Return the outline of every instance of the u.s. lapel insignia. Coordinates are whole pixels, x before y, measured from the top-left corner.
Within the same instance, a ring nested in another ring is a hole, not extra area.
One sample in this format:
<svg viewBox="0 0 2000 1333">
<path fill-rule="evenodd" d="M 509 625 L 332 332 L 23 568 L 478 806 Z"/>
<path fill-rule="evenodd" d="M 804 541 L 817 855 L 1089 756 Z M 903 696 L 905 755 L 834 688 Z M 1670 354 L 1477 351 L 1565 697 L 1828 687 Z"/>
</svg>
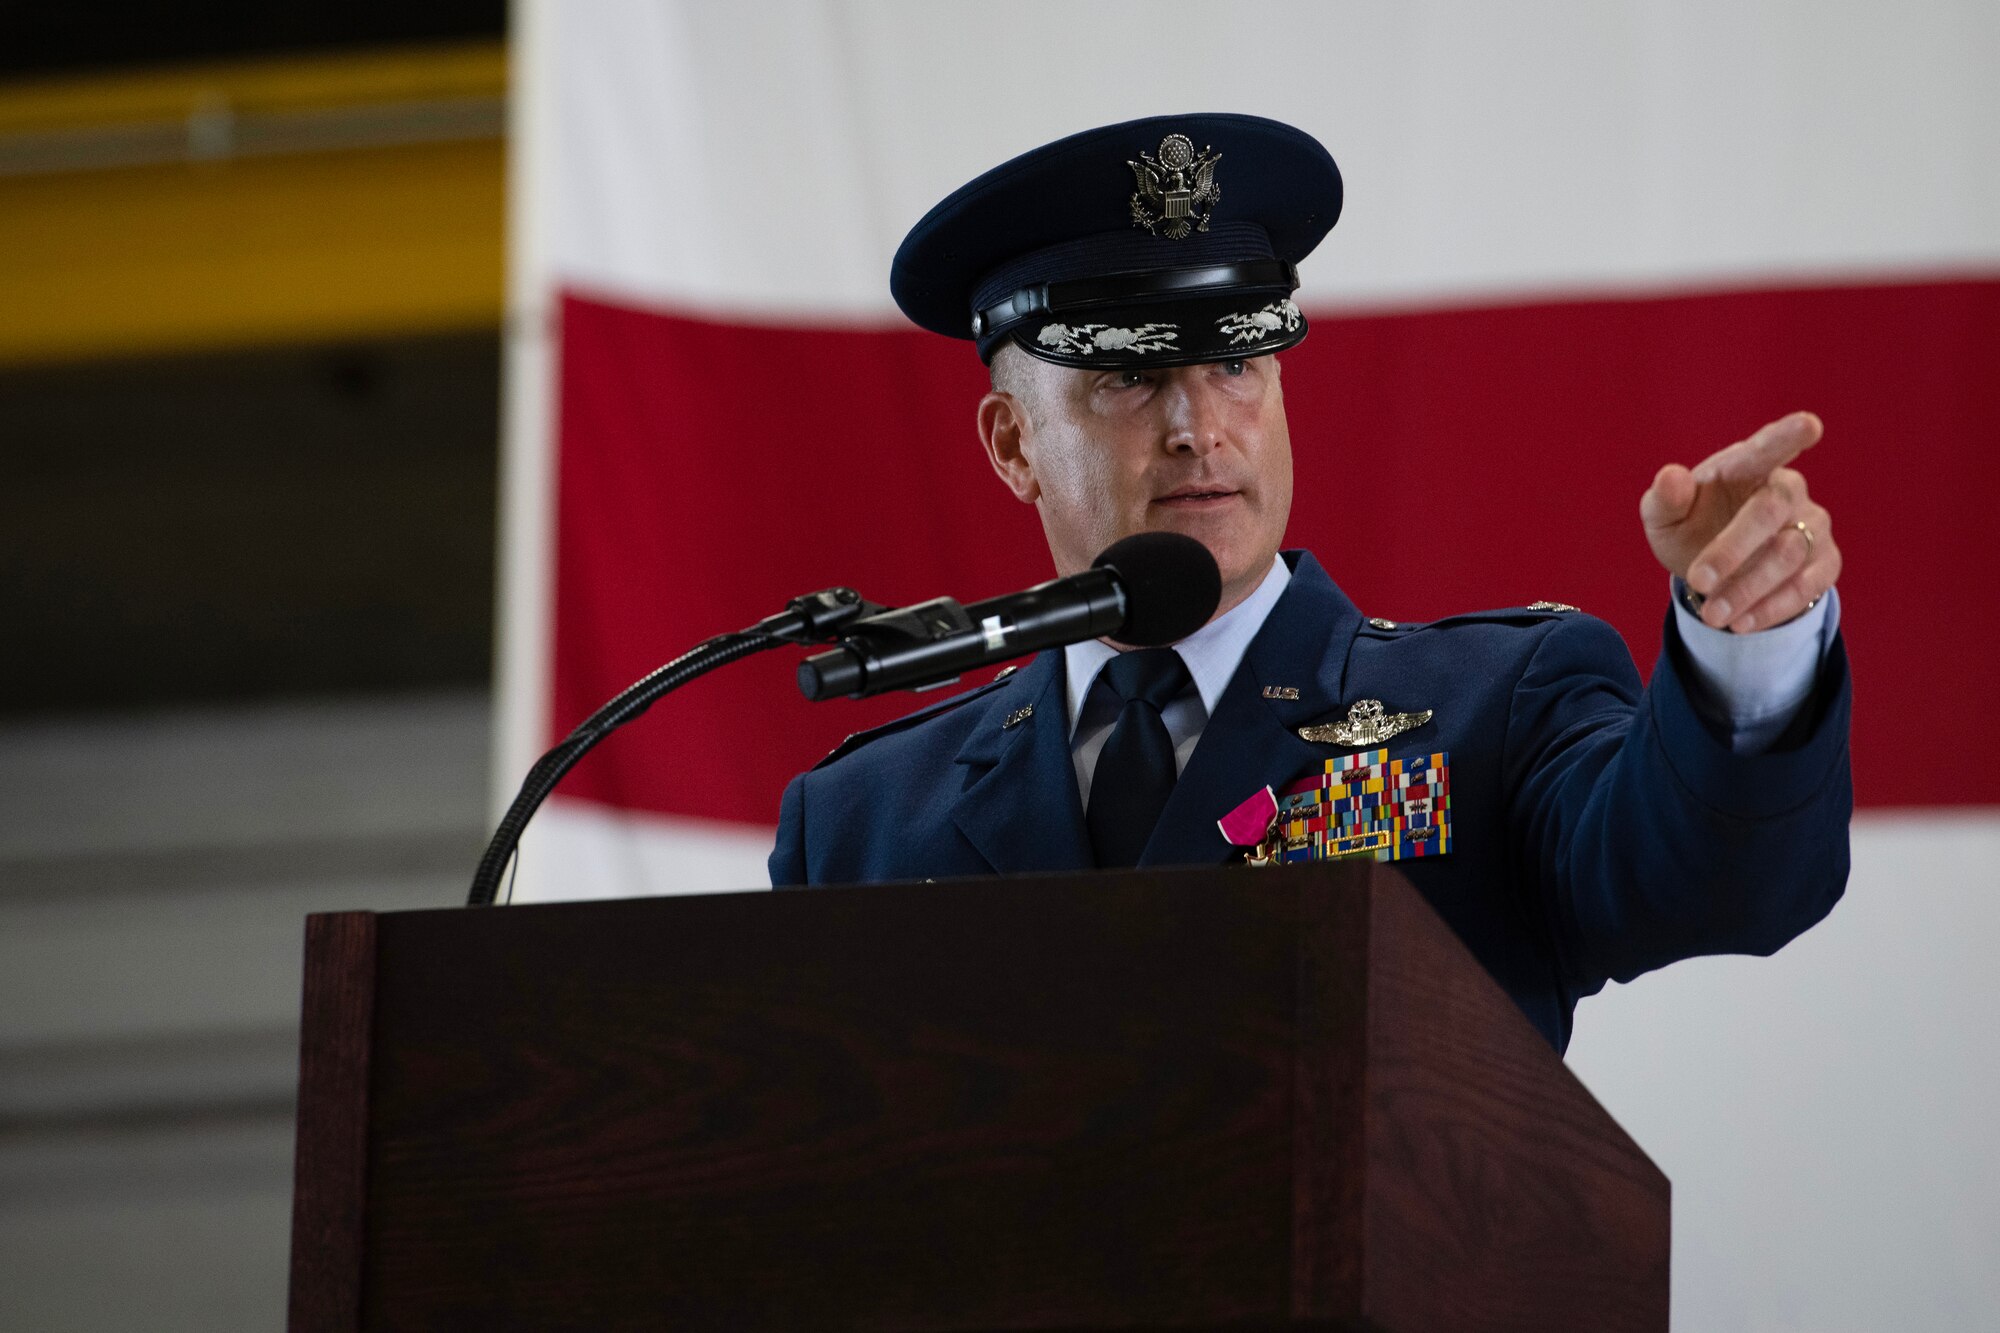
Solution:
<svg viewBox="0 0 2000 1333">
<path fill-rule="evenodd" d="M 1198 155 L 1190 138 L 1175 132 L 1162 139 L 1156 157 L 1141 152 L 1138 161 L 1129 161 L 1137 187 L 1129 202 L 1133 224 L 1161 237 L 1179 241 L 1194 231 L 1207 232 L 1211 214 L 1221 195 L 1213 174 L 1221 156 L 1205 146 Z"/>
<path fill-rule="evenodd" d="M 1021 707 L 1007 714 L 1002 723 L 1002 730 L 1010 729 L 1029 719 L 1033 715 L 1034 709 L 1032 704 Z"/>
<path fill-rule="evenodd" d="M 1297 687 L 1280 685 L 1265 685 L 1262 689 L 1262 697 L 1268 700 L 1295 701 L 1300 698 L 1300 692 Z"/>
<path fill-rule="evenodd" d="M 1347 746 L 1367 746 L 1379 744 L 1405 732 L 1428 723 L 1433 718 L 1433 710 L 1388 714 L 1380 700 L 1363 699 L 1350 706 L 1348 716 L 1344 721 L 1299 727 L 1297 734 L 1308 742 L 1337 744 Z"/>
</svg>

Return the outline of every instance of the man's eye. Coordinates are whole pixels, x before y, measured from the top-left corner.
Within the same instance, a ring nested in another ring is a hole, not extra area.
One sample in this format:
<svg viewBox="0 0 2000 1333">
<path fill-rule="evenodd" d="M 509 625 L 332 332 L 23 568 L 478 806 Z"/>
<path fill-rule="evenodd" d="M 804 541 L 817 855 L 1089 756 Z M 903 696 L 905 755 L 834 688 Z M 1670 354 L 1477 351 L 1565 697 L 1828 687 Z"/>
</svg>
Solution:
<svg viewBox="0 0 2000 1333">
<path fill-rule="evenodd" d="M 1224 372 L 1228 375 L 1234 377 L 1243 375 L 1247 368 L 1247 363 L 1241 359 L 1228 361 L 1223 363 Z"/>
<path fill-rule="evenodd" d="M 1125 370 L 1120 372 L 1117 382 L 1120 387 L 1139 387 L 1148 382 L 1147 374 L 1139 370 Z"/>
</svg>

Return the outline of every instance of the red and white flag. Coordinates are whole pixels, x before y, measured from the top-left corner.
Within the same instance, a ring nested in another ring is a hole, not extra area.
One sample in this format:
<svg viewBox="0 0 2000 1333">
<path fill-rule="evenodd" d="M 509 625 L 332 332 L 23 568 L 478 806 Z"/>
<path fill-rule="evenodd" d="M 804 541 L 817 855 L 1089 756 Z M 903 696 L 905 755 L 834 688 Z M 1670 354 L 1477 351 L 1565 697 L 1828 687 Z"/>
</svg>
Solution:
<svg viewBox="0 0 2000 1333">
<path fill-rule="evenodd" d="M 1328 145 L 1347 182 L 1343 220 L 1302 269 L 1313 334 L 1284 360 L 1298 483 L 1288 544 L 1311 548 L 1366 613 L 1405 621 L 1552 598 L 1608 618 L 1649 671 L 1668 603 L 1636 518 L 1638 497 L 1662 462 L 1697 459 L 1790 409 L 1814 409 L 1828 434 L 1801 466 L 1836 519 L 1847 564 L 1840 589 L 1855 683 L 1856 875 L 1830 923 L 1770 964 L 1694 963 L 1592 1005 L 1661 1054 L 1677 1041 L 1708 1050 L 1734 1020 L 1718 997 L 1783 996 L 1795 977 L 1824 1005 L 1886 948 L 1926 1005 L 1839 1018 L 1838 1032 L 1896 1033 L 1907 1061 L 1950 1058 L 1930 1004 L 1997 1008 L 1958 940 L 2000 930 L 2000 698 L 1987 683 L 2000 651 L 1990 520 L 2000 508 L 2000 17 L 1981 0 L 1885 6 L 1592 4 L 804 3 L 530 2 L 517 6 L 501 786 L 603 700 L 705 637 L 752 623 L 797 594 L 840 582 L 884 603 L 1002 594 L 1051 574 L 1038 523 L 991 477 L 972 426 L 985 375 L 971 348 L 909 327 L 886 291 L 890 254 L 926 208 L 989 165 L 1080 128 L 1174 110 L 1248 111 L 1297 124 Z M 781 786 L 847 734 L 909 709 L 910 698 L 806 705 L 792 683 L 796 653 L 769 653 L 694 683 L 589 755 L 528 832 L 516 899 L 760 887 Z M 1739 1016 L 1769 1042 L 1839 1044 L 1794 994 Z M 1595 1082 L 1649 1086 L 1630 1042 L 1597 1058 Z M 1658 1133 L 1718 1171 L 1730 1148 Z M 1841 1315 L 1869 1327 L 1867 1298 L 1847 1294 Z M 1579 1026 L 1579 1055 L 1595 1049 L 1593 1007 Z"/>
<path fill-rule="evenodd" d="M 704 637 L 756 621 L 795 594 L 843 582 L 882 602 L 997 595 L 1051 574 L 1037 522 L 992 479 L 971 424 L 984 373 L 970 347 L 909 327 L 888 299 L 888 259 L 911 222 L 986 166 L 1082 127 L 1180 108 L 1253 111 L 1300 125 L 1329 145 L 1348 182 L 1344 219 L 1303 269 L 1313 335 L 1285 360 L 1299 483 L 1289 543 L 1312 548 L 1367 613 L 1404 620 L 1552 598 L 1608 618 L 1650 669 L 1666 598 L 1635 518 L 1637 497 L 1661 462 L 1697 458 L 1797 406 L 1823 415 L 1829 435 L 1803 464 L 1850 557 L 1841 588 L 1857 686 L 1854 769 L 1864 808 L 2000 804 L 2000 702 L 1985 685 L 1997 647 L 1986 518 L 2000 509 L 1993 423 L 2000 418 L 2000 99 L 1972 40 L 1996 27 L 1976 3 L 1835 19 L 1804 1 L 1696 16 L 1678 6 L 1009 6 L 774 4 L 633 3 L 526 5 L 518 41 L 503 784 L 595 706 Z M 911 699 L 806 705 L 780 652 L 698 682 L 604 745 L 571 774 L 530 835 L 519 895 L 652 893 L 758 885 L 781 785 L 848 733 L 909 709 Z"/>
</svg>

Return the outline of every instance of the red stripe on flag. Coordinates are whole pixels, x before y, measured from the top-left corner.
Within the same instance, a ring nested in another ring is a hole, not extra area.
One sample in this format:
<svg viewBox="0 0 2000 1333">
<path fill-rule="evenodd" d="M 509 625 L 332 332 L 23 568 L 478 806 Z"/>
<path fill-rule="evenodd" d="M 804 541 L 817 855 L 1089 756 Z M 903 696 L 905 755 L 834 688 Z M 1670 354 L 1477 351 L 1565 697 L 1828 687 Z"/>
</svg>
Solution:
<svg viewBox="0 0 2000 1333">
<path fill-rule="evenodd" d="M 2000 710 L 1985 682 L 1997 645 L 1986 519 L 2000 507 L 1992 424 L 2000 418 L 2000 280 L 1750 292 L 1316 319 L 1312 337 L 1283 361 L 1298 480 L 1289 544 L 1312 547 L 1367 614 L 1409 620 L 1548 598 L 1577 604 L 1617 625 L 1646 669 L 1656 653 L 1667 580 L 1650 559 L 1636 517 L 1638 496 L 1663 461 L 1692 462 L 1785 411 L 1808 406 L 1826 418 L 1828 437 L 1802 464 L 1848 558 L 1840 589 L 1857 684 L 1855 743 L 1858 796 L 1867 805 L 2000 803 L 1995 766 L 1976 761 L 1942 788 L 1908 754 L 1927 745 L 1982 757 L 2000 753 Z M 1038 522 L 990 474 L 971 424 L 985 374 L 968 346 L 920 332 L 727 326 L 570 295 L 564 300 L 552 728 L 557 736 L 619 689 L 704 637 L 753 622 L 798 593 L 841 582 L 890 604 L 948 593 L 972 601 L 1050 576 Z M 565 781 L 565 792 L 619 806 L 748 822 L 772 821 L 782 784 L 848 733 L 912 709 L 916 698 L 806 705 L 791 680 L 798 652 L 784 651 L 729 668 L 689 687 L 592 755 Z"/>
</svg>

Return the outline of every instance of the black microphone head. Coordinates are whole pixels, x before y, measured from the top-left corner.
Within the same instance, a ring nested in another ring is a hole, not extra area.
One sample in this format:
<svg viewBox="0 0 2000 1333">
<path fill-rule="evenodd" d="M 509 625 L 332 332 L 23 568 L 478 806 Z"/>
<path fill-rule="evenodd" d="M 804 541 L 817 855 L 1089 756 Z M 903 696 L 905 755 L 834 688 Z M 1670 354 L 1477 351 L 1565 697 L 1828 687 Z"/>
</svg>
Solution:
<svg viewBox="0 0 2000 1333">
<path fill-rule="evenodd" d="M 1114 569 L 1126 595 L 1126 621 L 1113 637 L 1122 643 L 1137 647 L 1161 646 L 1183 639 L 1205 625 L 1218 607 L 1221 591 L 1219 567 L 1211 553 L 1200 541 L 1172 532 L 1143 532 L 1112 544 L 1093 561 L 1093 566 Z"/>
</svg>

